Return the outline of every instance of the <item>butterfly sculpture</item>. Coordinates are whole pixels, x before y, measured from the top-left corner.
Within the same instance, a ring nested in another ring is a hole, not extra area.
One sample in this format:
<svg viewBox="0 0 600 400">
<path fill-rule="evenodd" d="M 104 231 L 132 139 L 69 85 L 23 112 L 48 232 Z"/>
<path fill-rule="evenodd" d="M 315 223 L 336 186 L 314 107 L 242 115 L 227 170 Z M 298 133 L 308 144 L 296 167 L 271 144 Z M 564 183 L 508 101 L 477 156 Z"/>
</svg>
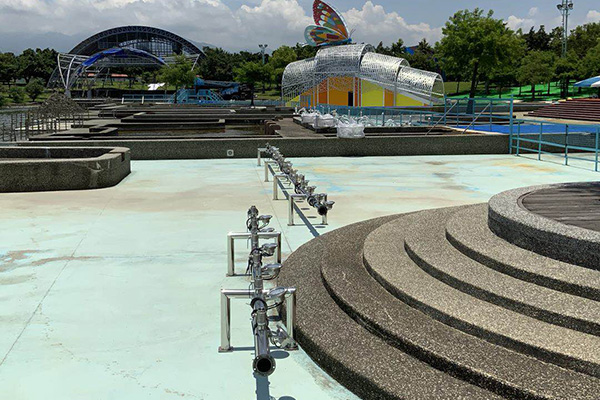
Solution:
<svg viewBox="0 0 600 400">
<path fill-rule="evenodd" d="M 352 41 L 344 20 L 340 13 L 336 11 L 333 7 L 320 0 L 315 0 L 313 6 L 313 16 L 316 25 L 309 25 L 305 30 L 305 38 L 308 44 L 312 46 L 321 46 L 347 44 Z"/>
</svg>

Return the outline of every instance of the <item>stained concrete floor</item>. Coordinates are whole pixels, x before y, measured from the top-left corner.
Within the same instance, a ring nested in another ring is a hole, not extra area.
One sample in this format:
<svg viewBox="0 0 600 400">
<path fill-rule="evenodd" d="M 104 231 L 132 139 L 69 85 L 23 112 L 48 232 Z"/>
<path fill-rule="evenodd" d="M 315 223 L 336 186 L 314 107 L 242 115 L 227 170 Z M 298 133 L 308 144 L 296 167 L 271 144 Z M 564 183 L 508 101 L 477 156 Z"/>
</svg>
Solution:
<svg viewBox="0 0 600 400">
<path fill-rule="evenodd" d="M 276 352 L 278 370 L 268 379 L 255 379 L 251 372 L 252 339 L 247 302 L 233 299 L 232 342 L 237 351 L 219 355 L 219 288 L 247 288 L 246 277 L 226 278 L 226 233 L 244 230 L 245 212 L 254 203 L 262 213 L 275 215 L 271 226 L 284 233 L 284 256 L 313 237 L 304 225 L 288 227 L 286 201 L 271 201 L 271 184 L 263 183 L 263 169 L 256 166 L 256 160 L 132 161 L 132 174 L 116 187 L 90 191 L 0 194 L 0 219 L 5 227 L 0 232 L 0 399 L 134 399 L 159 398 L 292 400 L 309 399 L 356 399 L 353 395 L 330 378 L 302 352 Z M 483 202 L 499 191 L 526 185 L 597 179 L 600 175 L 589 170 L 512 156 L 440 156 L 436 157 L 339 158 L 292 159 L 295 166 L 336 203 L 327 226 L 316 226 L 323 233 L 350 223 L 383 215 L 437 207 Z M 248 248 L 241 242 L 236 253 L 237 269 L 243 269 Z M 308 218 L 318 223 L 315 213 L 307 209 Z"/>
</svg>

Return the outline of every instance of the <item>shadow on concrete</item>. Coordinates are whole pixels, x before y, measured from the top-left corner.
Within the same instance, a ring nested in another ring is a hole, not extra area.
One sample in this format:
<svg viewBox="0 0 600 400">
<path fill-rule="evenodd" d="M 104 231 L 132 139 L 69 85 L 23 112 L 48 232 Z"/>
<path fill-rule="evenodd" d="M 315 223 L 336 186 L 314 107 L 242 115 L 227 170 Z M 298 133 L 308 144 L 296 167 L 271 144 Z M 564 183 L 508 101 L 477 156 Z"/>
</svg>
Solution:
<svg viewBox="0 0 600 400">
<path fill-rule="evenodd" d="M 289 396 L 283 396 L 278 399 L 270 395 L 269 387 L 270 383 L 267 377 L 262 376 L 255 374 L 254 375 L 256 382 L 256 395 L 257 400 L 297 400 L 293 397 Z"/>
<path fill-rule="evenodd" d="M 271 351 L 270 353 L 273 358 L 277 360 L 282 359 L 288 358 L 290 354 L 289 353 L 289 352 L 282 350 L 278 350 L 276 351 Z"/>
</svg>

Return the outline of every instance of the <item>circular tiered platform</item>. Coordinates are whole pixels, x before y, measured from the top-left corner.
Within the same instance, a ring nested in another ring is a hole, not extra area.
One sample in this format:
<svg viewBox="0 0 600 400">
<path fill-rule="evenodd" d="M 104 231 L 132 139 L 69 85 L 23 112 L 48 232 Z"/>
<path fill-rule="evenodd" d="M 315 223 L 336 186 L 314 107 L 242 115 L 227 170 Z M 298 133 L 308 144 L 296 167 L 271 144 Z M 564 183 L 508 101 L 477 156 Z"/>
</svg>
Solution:
<svg viewBox="0 0 600 400">
<path fill-rule="evenodd" d="M 433 210 L 376 219 L 348 226 L 322 236 L 304 245 L 288 258 L 282 272 L 283 283 L 298 286 L 298 340 L 305 350 L 337 380 L 364 399 L 598 399 L 600 384 L 600 271 L 590 268 L 597 232 L 561 222 L 536 206 L 545 193 L 580 194 L 587 184 L 518 189 L 495 196 L 488 204 Z M 586 245 L 576 257 L 565 257 L 574 250 L 556 249 L 565 246 Z"/>
</svg>

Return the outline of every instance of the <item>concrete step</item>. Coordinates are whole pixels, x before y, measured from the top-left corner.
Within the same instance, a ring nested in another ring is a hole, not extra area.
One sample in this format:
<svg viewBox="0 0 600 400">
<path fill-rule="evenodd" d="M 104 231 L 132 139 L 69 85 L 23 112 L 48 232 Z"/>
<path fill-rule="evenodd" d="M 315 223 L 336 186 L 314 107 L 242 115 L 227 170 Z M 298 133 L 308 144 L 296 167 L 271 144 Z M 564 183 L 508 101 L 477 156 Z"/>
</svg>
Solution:
<svg viewBox="0 0 600 400">
<path fill-rule="evenodd" d="M 513 245 L 495 235 L 487 226 L 488 208 L 487 203 L 460 210 L 453 214 L 446 225 L 446 237 L 451 244 L 467 256 L 495 270 L 522 280 L 574 295 L 600 301 L 600 272 L 552 259 Z"/>
<path fill-rule="evenodd" d="M 495 234 L 507 241 L 530 251 L 565 262 L 580 265 L 591 269 L 600 270 L 600 232 L 558 222 L 528 210 L 524 205 L 524 199 L 533 194 L 543 191 L 562 191 L 566 193 L 570 192 L 585 191 L 587 186 L 593 187 L 599 185 L 596 183 L 567 183 L 569 184 L 549 185 L 520 188 L 503 192 L 492 197 L 489 202 L 488 215 L 488 225 Z M 570 199 L 566 199 L 567 204 Z"/>
<path fill-rule="evenodd" d="M 547 323 L 539 320 L 471 296 L 454 288 L 431 276 L 413 262 L 404 251 L 404 241 L 406 234 L 423 222 L 423 218 L 430 218 L 441 211 L 433 210 L 410 215 L 385 224 L 371 233 L 364 244 L 364 256 L 365 264 L 373 276 L 396 297 L 419 310 L 448 325 L 491 342 L 560 366 L 600 378 L 600 338 L 595 336 Z"/>
<path fill-rule="evenodd" d="M 364 239 L 374 229 L 393 218 L 387 217 L 348 226 L 319 237 L 300 247 L 285 261 L 278 284 L 298 286 L 299 292 L 297 306 L 297 339 L 304 350 L 322 367 L 337 380 L 363 399 L 421 399 L 442 400 L 471 399 L 494 400 L 502 397 L 444 373 L 392 346 L 384 340 L 370 332 L 351 318 L 336 304 L 323 284 L 320 269 L 326 262 L 344 265 L 359 259 Z"/>
<path fill-rule="evenodd" d="M 383 288 L 368 272 L 362 262 L 362 256 L 354 250 L 352 257 L 347 257 L 343 263 L 333 259 L 322 262 L 321 271 L 324 283 L 330 294 L 347 314 L 393 346 L 451 375 L 512 399 L 596 399 L 599 380 L 592 377 L 556 366 L 493 344 L 455 329 L 433 319 L 399 300 Z"/>
<path fill-rule="evenodd" d="M 445 226 L 456 209 L 444 209 L 419 219 L 405 237 L 405 248 L 409 256 L 416 264 L 433 277 L 463 292 L 486 301 L 547 322 L 594 335 L 600 335 L 600 303 L 523 281 L 489 268 L 469 258 L 452 246 L 445 238 Z M 468 220 L 462 223 L 469 224 Z"/>
</svg>

